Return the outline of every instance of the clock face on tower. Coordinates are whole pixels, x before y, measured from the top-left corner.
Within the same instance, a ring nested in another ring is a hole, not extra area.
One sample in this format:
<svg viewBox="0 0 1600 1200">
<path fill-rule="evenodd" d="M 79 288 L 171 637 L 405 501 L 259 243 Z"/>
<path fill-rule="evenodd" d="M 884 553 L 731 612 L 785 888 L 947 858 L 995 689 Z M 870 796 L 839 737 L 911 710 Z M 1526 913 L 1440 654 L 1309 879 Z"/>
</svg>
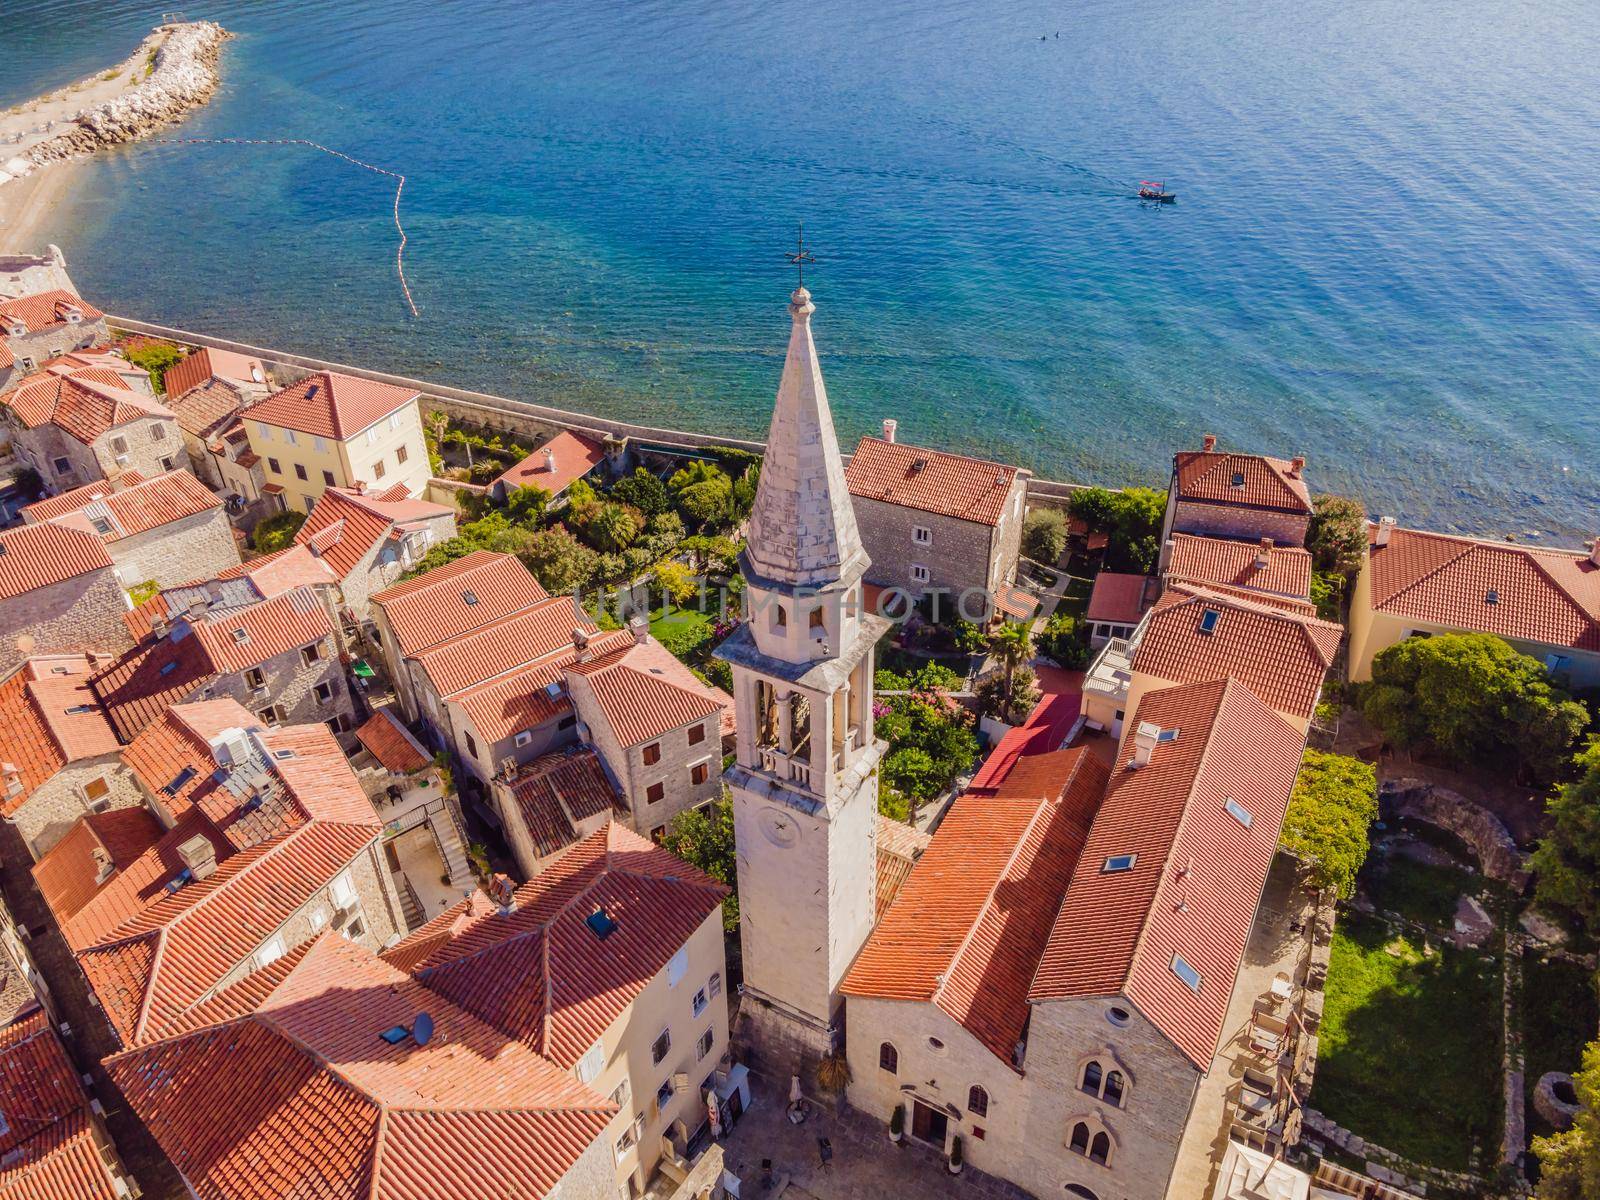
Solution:
<svg viewBox="0 0 1600 1200">
<path fill-rule="evenodd" d="M 759 823 L 764 836 L 774 845 L 780 848 L 791 848 L 797 844 L 800 836 L 799 827 L 793 815 L 776 808 L 767 808 L 762 811 L 759 818 Z"/>
</svg>

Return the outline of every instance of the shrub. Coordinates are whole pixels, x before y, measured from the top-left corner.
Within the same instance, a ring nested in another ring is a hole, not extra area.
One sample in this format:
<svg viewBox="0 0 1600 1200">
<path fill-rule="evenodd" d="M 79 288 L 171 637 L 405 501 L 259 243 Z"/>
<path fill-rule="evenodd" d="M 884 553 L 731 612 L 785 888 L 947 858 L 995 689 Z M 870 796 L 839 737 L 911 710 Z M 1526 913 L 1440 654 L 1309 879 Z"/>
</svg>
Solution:
<svg viewBox="0 0 1600 1200">
<path fill-rule="evenodd" d="M 44 487 L 43 479 L 38 471 L 31 467 L 24 467 L 15 472 L 12 478 L 13 487 L 24 502 L 30 502 L 36 499 L 42 494 Z"/>
<path fill-rule="evenodd" d="M 1068 545 L 1068 520 L 1066 514 L 1057 509 L 1049 508 L 1037 508 L 1027 514 L 1024 522 L 1021 540 L 1022 554 L 1038 562 L 1052 566 L 1058 562 Z"/>
<path fill-rule="evenodd" d="M 1535 872 L 1539 902 L 1565 909 L 1579 918 L 1592 933 L 1600 932 L 1600 741 L 1592 740 L 1574 760 L 1579 773 L 1576 778 L 1559 786 L 1546 804 L 1551 825 L 1534 852 L 1531 864 Z"/>
<path fill-rule="evenodd" d="M 1354 499 L 1333 495 L 1320 495 L 1314 500 L 1312 517 L 1307 530 L 1306 547 L 1311 553 L 1317 570 L 1340 576 L 1354 576 L 1361 567 L 1368 544 L 1368 521 L 1363 507 Z"/>
<path fill-rule="evenodd" d="M 255 549 L 262 554 L 272 553 L 292 545 L 294 537 L 306 519 L 306 514 L 293 511 L 285 511 L 263 518 L 255 527 L 252 538 Z"/>
<path fill-rule="evenodd" d="M 524 486 L 515 489 L 508 495 L 505 506 L 507 515 L 513 522 L 532 527 L 537 526 L 543 522 L 551 496 L 546 490 L 538 487 Z"/>
<path fill-rule="evenodd" d="M 714 525 L 725 521 L 730 517 L 732 506 L 733 482 L 722 470 L 713 464 L 702 460 L 694 460 L 673 474 L 667 483 L 676 507 L 687 523 L 697 526 Z"/>
<path fill-rule="evenodd" d="M 180 349 L 172 343 L 146 339 L 125 343 L 122 348 L 123 356 L 133 365 L 145 370 L 149 375 L 154 391 L 159 394 L 165 392 L 164 376 L 168 369 L 182 360 L 184 356 Z"/>
<path fill-rule="evenodd" d="M 1071 515 L 1083 521 L 1090 530 L 1109 531 L 1111 527 L 1115 493 L 1103 487 L 1090 487 L 1074 491 L 1069 501 L 1069 510 Z"/>
<path fill-rule="evenodd" d="M 686 566 L 674 561 L 657 563 L 653 571 L 656 587 L 675 604 L 681 606 L 689 604 L 697 594 L 697 584 L 692 574 Z"/>
<path fill-rule="evenodd" d="M 668 509 L 669 500 L 666 486 L 654 475 L 641 467 L 617 483 L 611 490 L 612 497 L 619 502 L 637 509 L 649 517 L 663 513 Z"/>
<path fill-rule="evenodd" d="M 565 527 L 555 526 L 534 533 L 518 556 L 550 594 L 570 592 L 590 585 L 595 579 L 599 564 L 599 555 L 583 545 Z"/>
<path fill-rule="evenodd" d="M 159 583 L 152 579 L 144 581 L 129 588 L 128 593 L 130 600 L 136 607 L 148 601 L 158 594 L 160 590 Z"/>
<path fill-rule="evenodd" d="M 1038 648 L 1041 653 L 1067 668 L 1076 670 L 1086 664 L 1091 653 L 1085 639 L 1083 623 L 1070 612 L 1056 612 L 1046 622 L 1038 638 Z"/>
<path fill-rule="evenodd" d="M 1574 1074 L 1574 1082 L 1580 1106 L 1573 1129 L 1546 1137 L 1535 1137 L 1531 1144 L 1541 1167 L 1537 1195 L 1538 1200 L 1587 1200 L 1600 1195 L 1600 1042 L 1592 1042 L 1584 1049 L 1581 1069 Z"/>
<path fill-rule="evenodd" d="M 642 525 L 635 512 L 617 503 L 604 503 L 594 510 L 583 524 L 581 531 L 592 546 L 603 553 L 618 553 L 628 548 L 639 535 Z"/>
<path fill-rule="evenodd" d="M 1350 757 L 1307 749 L 1288 807 L 1281 834 L 1281 845 L 1302 861 L 1309 884 L 1318 890 L 1331 890 L 1345 900 L 1354 894 L 1355 882 L 1369 849 L 1369 827 L 1378 815 L 1376 771 L 1372 765 Z"/>
</svg>

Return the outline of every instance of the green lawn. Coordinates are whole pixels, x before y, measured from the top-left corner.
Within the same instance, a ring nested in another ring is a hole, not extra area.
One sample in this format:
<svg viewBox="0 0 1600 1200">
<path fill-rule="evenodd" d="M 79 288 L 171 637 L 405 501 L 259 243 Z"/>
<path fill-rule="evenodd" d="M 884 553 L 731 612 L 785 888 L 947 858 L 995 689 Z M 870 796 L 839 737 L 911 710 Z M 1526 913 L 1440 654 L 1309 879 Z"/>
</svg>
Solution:
<svg viewBox="0 0 1600 1200">
<path fill-rule="evenodd" d="M 1448 929 L 1452 927 L 1459 896 L 1475 891 L 1481 879 L 1458 867 L 1423 863 L 1399 853 L 1389 853 L 1381 859 L 1369 860 L 1368 869 L 1362 873 L 1361 884 L 1377 908 L 1392 911 L 1435 928 Z"/>
<path fill-rule="evenodd" d="M 1522 1022 L 1524 1045 L 1526 1091 L 1530 1102 L 1527 1113 L 1531 1134 L 1550 1133 L 1531 1106 L 1531 1095 L 1540 1076 L 1549 1071 L 1573 1072 L 1580 1066 L 1582 1050 L 1600 1021 L 1600 1006 L 1597 1002 L 1593 973 L 1579 964 L 1527 955 L 1523 962 Z"/>
<path fill-rule="evenodd" d="M 714 617 L 691 608 L 672 608 L 669 612 L 658 607 L 651 610 L 649 628 L 651 635 L 676 656 L 687 661 L 696 658 L 711 639 Z"/>
<path fill-rule="evenodd" d="M 1501 1120 L 1500 1067 L 1500 971 L 1497 957 L 1439 947 L 1426 957 L 1414 941 L 1395 937 L 1381 921 L 1345 914 L 1334 933 L 1314 1088 L 1310 1103 L 1347 1128 L 1418 1162 L 1451 1169 L 1466 1169 L 1475 1143 L 1485 1155 L 1497 1147 Z"/>
</svg>

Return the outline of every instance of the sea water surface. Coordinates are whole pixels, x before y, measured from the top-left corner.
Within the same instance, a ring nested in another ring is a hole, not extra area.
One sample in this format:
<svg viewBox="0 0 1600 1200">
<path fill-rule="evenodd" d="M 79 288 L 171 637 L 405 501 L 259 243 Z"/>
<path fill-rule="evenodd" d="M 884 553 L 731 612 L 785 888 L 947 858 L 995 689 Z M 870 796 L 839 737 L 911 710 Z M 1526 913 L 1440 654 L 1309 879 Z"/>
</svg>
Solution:
<svg viewBox="0 0 1600 1200">
<path fill-rule="evenodd" d="M 110 311 L 474 388 L 658 424 L 760 436 L 784 351 L 795 224 L 805 221 L 818 338 L 844 444 L 892 415 L 906 440 L 997 457 L 1075 481 L 1162 483 L 1172 451 L 1214 431 L 1225 445 L 1308 456 L 1314 487 L 1357 494 L 1372 510 L 1430 526 L 1574 538 L 1600 529 L 1593 453 L 1600 433 L 1600 259 L 1593 168 L 1600 159 L 1600 6 L 1589 0 L 1011 0 L 813 0 L 801 5 L 752 0 L 227 0 L 187 10 L 232 29 L 220 94 L 181 127 L 184 137 L 308 137 L 404 174 L 413 319 L 396 284 L 391 181 L 303 149 L 140 145 L 101 156 L 80 173 L 60 237 L 79 287 Z M 11 103 L 120 59 L 160 14 L 130 0 L 8 0 L 0 26 L 0 103 Z M 1141 206 L 1131 188 L 1153 176 L 1180 194 L 1172 208 Z"/>
</svg>

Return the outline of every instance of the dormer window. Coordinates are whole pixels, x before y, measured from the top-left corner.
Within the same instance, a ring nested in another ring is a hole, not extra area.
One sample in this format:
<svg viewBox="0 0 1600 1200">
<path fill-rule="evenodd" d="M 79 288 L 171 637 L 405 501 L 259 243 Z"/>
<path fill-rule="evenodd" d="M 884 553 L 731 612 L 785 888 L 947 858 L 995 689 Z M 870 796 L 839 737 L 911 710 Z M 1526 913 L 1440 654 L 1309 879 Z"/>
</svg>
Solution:
<svg viewBox="0 0 1600 1200">
<path fill-rule="evenodd" d="M 1486 592 L 1485 601 L 1486 605 L 1497 605 L 1499 601 L 1499 595 L 1497 589 L 1490 589 Z"/>
</svg>

